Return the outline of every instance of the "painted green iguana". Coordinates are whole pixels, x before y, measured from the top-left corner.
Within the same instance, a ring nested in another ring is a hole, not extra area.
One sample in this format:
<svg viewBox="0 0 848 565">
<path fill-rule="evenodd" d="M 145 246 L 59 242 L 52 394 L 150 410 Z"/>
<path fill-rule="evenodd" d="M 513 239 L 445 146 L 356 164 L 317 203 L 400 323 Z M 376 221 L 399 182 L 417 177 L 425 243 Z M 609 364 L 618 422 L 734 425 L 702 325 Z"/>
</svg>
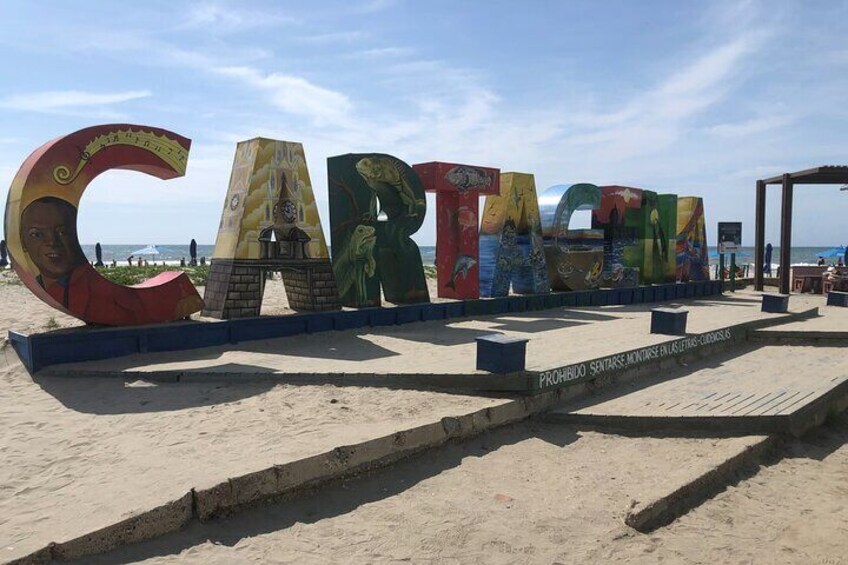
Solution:
<svg viewBox="0 0 848 565">
<path fill-rule="evenodd" d="M 357 305 L 365 305 L 368 301 L 366 283 L 366 278 L 372 278 L 376 271 L 376 263 L 373 252 L 376 241 L 376 231 L 374 227 L 365 225 L 357 225 L 347 243 L 338 254 L 333 253 L 333 260 L 334 274 L 337 282 L 339 295 L 343 303 L 348 302 L 344 299 L 351 291 Z"/>
<path fill-rule="evenodd" d="M 425 205 L 423 200 L 416 200 L 414 192 L 406 178 L 407 174 L 396 160 L 386 157 L 365 157 L 357 162 L 355 166 L 357 171 L 372 190 L 369 213 L 365 215 L 365 219 L 374 220 L 377 209 L 377 199 L 379 198 L 381 209 L 389 217 L 395 217 L 405 213 L 408 217 L 415 217 L 419 214 L 415 207 Z"/>
</svg>

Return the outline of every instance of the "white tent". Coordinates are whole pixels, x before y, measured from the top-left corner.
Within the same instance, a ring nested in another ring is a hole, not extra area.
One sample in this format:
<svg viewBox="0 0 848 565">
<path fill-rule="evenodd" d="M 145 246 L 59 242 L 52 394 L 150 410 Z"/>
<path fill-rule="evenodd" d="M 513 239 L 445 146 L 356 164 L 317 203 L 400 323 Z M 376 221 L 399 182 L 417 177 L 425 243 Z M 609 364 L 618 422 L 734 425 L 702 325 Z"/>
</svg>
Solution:
<svg viewBox="0 0 848 565">
<path fill-rule="evenodd" d="M 141 255 L 158 255 L 161 253 L 155 245 L 149 245 L 143 248 L 132 252 L 132 256 Z"/>
</svg>

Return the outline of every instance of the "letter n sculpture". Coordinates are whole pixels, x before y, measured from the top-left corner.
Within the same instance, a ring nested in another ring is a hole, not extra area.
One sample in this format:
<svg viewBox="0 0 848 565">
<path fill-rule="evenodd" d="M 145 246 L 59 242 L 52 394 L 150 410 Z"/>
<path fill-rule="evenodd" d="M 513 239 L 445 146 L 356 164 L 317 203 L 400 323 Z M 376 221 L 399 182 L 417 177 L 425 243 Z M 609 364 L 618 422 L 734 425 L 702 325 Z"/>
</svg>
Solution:
<svg viewBox="0 0 848 565">
<path fill-rule="evenodd" d="M 337 289 L 310 180 L 302 144 L 261 138 L 238 143 L 206 287 L 204 315 L 222 319 L 259 316 L 266 271 L 281 272 L 290 308 L 300 311 L 323 311 L 339 309 Z"/>
</svg>

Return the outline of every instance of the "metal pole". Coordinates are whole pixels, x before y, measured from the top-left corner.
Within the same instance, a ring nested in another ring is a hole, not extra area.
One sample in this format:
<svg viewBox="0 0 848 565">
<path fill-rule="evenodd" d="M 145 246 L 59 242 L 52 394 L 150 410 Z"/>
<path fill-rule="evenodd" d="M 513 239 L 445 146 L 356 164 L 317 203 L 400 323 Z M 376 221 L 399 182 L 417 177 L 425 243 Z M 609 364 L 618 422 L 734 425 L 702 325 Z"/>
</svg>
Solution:
<svg viewBox="0 0 848 565">
<path fill-rule="evenodd" d="M 735 258 L 736 253 L 730 253 L 730 271 L 729 269 L 730 288 L 731 292 L 735 292 L 736 267 Z"/>
<path fill-rule="evenodd" d="M 792 211 L 793 197 L 793 185 L 788 174 L 784 174 L 782 178 L 782 200 L 781 223 L 781 244 L 780 263 L 781 271 L 779 292 L 782 294 L 790 294 L 790 274 L 791 236 Z"/>
<path fill-rule="evenodd" d="M 756 207 L 755 238 L 755 274 L 754 289 L 762 292 L 764 284 L 764 267 L 765 237 L 765 224 L 766 186 L 763 180 L 758 180 L 756 184 Z"/>
</svg>

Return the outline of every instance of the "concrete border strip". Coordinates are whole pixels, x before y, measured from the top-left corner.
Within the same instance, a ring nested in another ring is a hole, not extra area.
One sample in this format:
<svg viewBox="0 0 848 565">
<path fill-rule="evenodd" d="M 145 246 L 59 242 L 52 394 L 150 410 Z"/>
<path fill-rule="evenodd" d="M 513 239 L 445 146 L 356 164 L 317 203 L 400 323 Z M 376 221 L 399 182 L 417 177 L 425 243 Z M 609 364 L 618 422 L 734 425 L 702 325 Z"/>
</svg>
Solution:
<svg viewBox="0 0 848 565">
<path fill-rule="evenodd" d="M 625 518 L 625 524 L 643 533 L 648 533 L 672 522 L 678 517 L 688 512 L 723 490 L 745 470 L 752 476 L 758 470 L 762 457 L 776 450 L 783 440 L 777 435 L 770 435 L 756 442 L 712 469 L 688 482 L 672 492 L 657 498 L 629 511 Z"/>
<path fill-rule="evenodd" d="M 339 447 L 324 453 L 232 478 L 209 488 L 191 490 L 178 499 L 67 541 L 52 543 L 28 555 L 8 561 L 5 565 L 43 565 L 55 560 L 70 560 L 107 552 L 122 546 L 149 540 L 182 529 L 195 519 L 203 521 L 223 516 L 265 500 L 295 495 L 319 486 L 381 468 L 452 440 L 462 440 L 499 427 L 524 420 L 560 402 L 562 395 L 558 390 L 531 398 L 521 398 L 456 417 L 446 417 L 438 421 L 352 445 Z"/>
</svg>

